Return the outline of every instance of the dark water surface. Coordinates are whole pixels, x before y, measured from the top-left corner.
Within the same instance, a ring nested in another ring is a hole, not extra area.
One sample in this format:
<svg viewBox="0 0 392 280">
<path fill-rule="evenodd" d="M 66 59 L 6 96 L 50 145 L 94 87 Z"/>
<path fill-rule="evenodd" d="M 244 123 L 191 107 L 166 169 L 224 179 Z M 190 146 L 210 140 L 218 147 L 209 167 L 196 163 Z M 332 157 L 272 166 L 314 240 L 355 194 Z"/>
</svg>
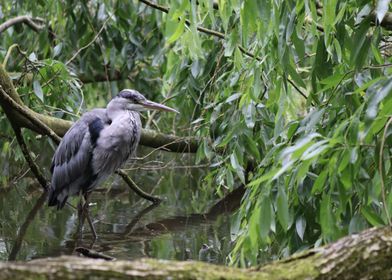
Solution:
<svg viewBox="0 0 392 280">
<path fill-rule="evenodd" d="M 190 156 L 159 152 L 153 154 L 154 160 L 148 158 L 131 166 L 134 170 L 128 172 L 141 188 L 163 199 L 162 203 L 155 207 L 132 192 L 118 176 L 114 176 L 98 191 L 92 194 L 90 211 L 99 237 L 94 243 L 87 223 L 85 224 L 82 237 L 77 237 L 77 212 L 68 206 L 59 211 L 47 207 L 45 197 L 30 177 L 20 179 L 6 191 L 0 191 L 0 260 L 23 260 L 67 254 L 76 254 L 75 247 L 83 246 L 119 259 L 133 259 L 143 257 L 182 260 L 200 260 L 223 264 L 232 247 L 230 228 L 233 211 L 237 206 L 242 195 L 242 191 L 232 194 L 223 204 L 214 194 L 214 190 L 201 182 L 204 172 L 202 168 L 183 168 L 193 162 Z M 69 201 L 73 205 L 78 204 L 78 197 Z"/>
</svg>

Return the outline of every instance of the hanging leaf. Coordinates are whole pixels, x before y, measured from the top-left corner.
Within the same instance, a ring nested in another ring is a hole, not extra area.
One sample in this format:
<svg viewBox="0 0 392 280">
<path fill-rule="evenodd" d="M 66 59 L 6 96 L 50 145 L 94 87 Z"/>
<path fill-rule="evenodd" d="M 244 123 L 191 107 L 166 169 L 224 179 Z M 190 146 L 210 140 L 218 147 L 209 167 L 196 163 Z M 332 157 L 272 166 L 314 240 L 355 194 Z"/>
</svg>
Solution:
<svg viewBox="0 0 392 280">
<path fill-rule="evenodd" d="M 378 0 L 377 3 L 376 10 L 375 10 L 378 22 L 379 23 L 381 23 L 383 20 L 385 16 L 388 11 L 388 7 L 389 7 L 390 0 Z"/>
<path fill-rule="evenodd" d="M 320 210 L 320 223 L 322 231 L 323 236 L 328 240 L 333 240 L 336 235 L 335 228 L 335 218 L 333 214 L 332 209 L 331 197 L 328 195 L 324 195 L 321 201 Z"/>
<path fill-rule="evenodd" d="M 296 231 L 301 240 L 303 240 L 306 227 L 306 221 L 304 217 L 302 216 L 300 216 L 296 221 Z"/>
<path fill-rule="evenodd" d="M 38 80 L 34 80 L 33 85 L 34 92 L 37 97 L 43 102 L 44 100 L 44 96 L 42 88 L 40 82 Z"/>
<path fill-rule="evenodd" d="M 261 200 L 260 211 L 261 211 L 260 220 L 260 237 L 264 240 L 266 239 L 270 231 L 272 216 L 272 207 L 270 199 L 268 196 L 264 196 Z"/>
<path fill-rule="evenodd" d="M 279 187 L 277 198 L 277 212 L 278 220 L 282 227 L 285 231 L 289 229 L 290 224 L 289 209 L 287 195 L 284 189 L 284 187 Z"/>
</svg>

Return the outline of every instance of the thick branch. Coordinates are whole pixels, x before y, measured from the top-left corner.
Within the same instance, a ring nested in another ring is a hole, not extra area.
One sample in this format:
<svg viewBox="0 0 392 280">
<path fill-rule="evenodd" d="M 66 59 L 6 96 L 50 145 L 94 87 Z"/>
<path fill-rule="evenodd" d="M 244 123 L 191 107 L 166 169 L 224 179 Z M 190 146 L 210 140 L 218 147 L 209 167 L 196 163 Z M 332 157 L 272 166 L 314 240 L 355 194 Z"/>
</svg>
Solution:
<svg viewBox="0 0 392 280">
<path fill-rule="evenodd" d="M 392 257 L 392 230 L 388 227 L 384 228 L 375 228 L 350 236 L 341 239 L 327 246 L 302 252 L 284 260 L 272 263 L 260 268 L 241 269 L 190 261 L 185 262 L 144 259 L 133 261 L 108 261 L 68 256 L 53 258 L 39 259 L 28 262 L 6 262 L 0 263 L 0 279 L 109 279 L 189 279 L 288 279 L 389 279 L 392 272 L 390 261 Z"/>
<path fill-rule="evenodd" d="M 17 103 L 11 98 L 8 95 L 3 89 L 1 85 L 0 86 L 0 98 L 2 102 L 7 103 L 8 103 L 10 109 L 11 108 L 12 108 L 16 111 L 21 114 L 31 122 L 44 134 L 48 135 L 58 144 L 60 143 L 61 139 L 56 133 L 45 124 L 36 118 L 30 111 L 26 109 L 26 107 Z"/>
<path fill-rule="evenodd" d="M 43 23 L 44 21 L 43 19 L 39 18 L 33 18 L 30 16 L 24 15 L 22 16 L 18 16 L 14 18 L 10 19 L 6 21 L 0 25 L 0 33 L 1 33 L 10 27 L 17 24 L 22 23 L 26 24 L 28 26 L 33 30 L 36 32 L 38 32 L 44 28 L 44 26 L 42 25 L 37 24 L 36 22 Z"/>
<path fill-rule="evenodd" d="M 59 142 L 55 135 L 63 136 L 71 126 L 72 122 L 49 116 L 40 114 L 33 111 L 24 105 L 12 84 L 12 82 L 9 76 L 0 64 L 0 85 L 3 90 L 0 90 L 0 104 L 6 113 L 8 118 L 16 123 L 20 127 L 25 127 L 41 134 L 51 136 L 54 141 Z M 150 130 L 143 129 L 140 141 L 140 144 L 154 148 L 163 149 L 169 151 L 185 153 L 193 153 L 197 151 L 199 141 L 195 138 L 185 137 L 180 137 L 172 135 L 167 135 Z M 34 122 L 34 118 L 40 121 L 38 122 Z M 45 124 L 40 126 L 39 122 Z"/>
</svg>

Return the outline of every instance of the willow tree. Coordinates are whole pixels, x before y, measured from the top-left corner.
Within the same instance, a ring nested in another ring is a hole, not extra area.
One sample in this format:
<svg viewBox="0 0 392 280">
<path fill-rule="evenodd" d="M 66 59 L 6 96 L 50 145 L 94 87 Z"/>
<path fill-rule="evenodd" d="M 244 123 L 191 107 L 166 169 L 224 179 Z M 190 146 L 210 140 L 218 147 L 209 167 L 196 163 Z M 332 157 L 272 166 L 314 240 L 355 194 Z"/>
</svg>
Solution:
<svg viewBox="0 0 392 280">
<path fill-rule="evenodd" d="M 240 209 L 233 218 L 232 231 L 235 246 L 227 262 L 245 265 L 258 263 L 271 256 L 278 257 L 309 247 L 317 246 L 371 226 L 390 224 L 392 209 L 390 147 L 392 88 L 389 32 L 392 28 L 392 15 L 388 13 L 389 1 L 281 1 L 201 0 L 197 1 L 163 0 L 158 3 L 146 0 L 122 1 L 109 0 L 83 2 L 49 1 L 3 1 L 0 12 L 3 21 L 19 16 L 17 24 L 0 25 L 1 47 L 0 56 L 24 103 L 39 113 L 70 120 L 85 107 L 102 106 L 119 88 L 134 87 L 151 99 L 162 99 L 182 112 L 178 118 L 149 115 L 146 126 L 163 132 L 199 138 L 195 161 L 210 163 L 209 173 L 203 183 L 212 192 L 222 194 L 241 185 L 248 186 Z M 10 157 L 10 138 L 2 138 L 3 158 Z M 8 121 L 2 118 L 2 131 L 9 131 Z"/>
</svg>

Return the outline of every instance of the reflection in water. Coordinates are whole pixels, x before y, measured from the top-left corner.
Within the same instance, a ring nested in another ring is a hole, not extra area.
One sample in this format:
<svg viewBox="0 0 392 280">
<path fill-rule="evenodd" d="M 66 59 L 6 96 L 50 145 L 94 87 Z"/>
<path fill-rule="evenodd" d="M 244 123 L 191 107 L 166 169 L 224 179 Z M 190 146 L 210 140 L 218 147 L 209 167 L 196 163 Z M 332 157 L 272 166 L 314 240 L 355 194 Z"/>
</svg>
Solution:
<svg viewBox="0 0 392 280">
<path fill-rule="evenodd" d="M 31 210 L 26 217 L 25 221 L 19 229 L 10 253 L 8 258 L 9 262 L 15 260 L 17 255 L 19 251 L 24 238 L 27 230 L 30 224 L 34 219 L 39 210 L 41 209 L 45 202 L 47 197 L 47 193 L 45 192 L 45 193 L 41 194 L 34 206 Z"/>
<path fill-rule="evenodd" d="M 75 254 L 75 248 L 80 247 L 89 249 L 119 259 L 132 259 L 142 257 L 150 257 L 181 260 L 198 259 L 218 263 L 223 263 L 232 246 L 230 232 L 230 215 L 239 205 L 244 189 L 240 187 L 224 199 L 214 204 L 217 199 L 209 188 L 204 189 L 200 181 L 204 171 L 199 169 L 151 170 L 135 171 L 130 174 L 137 184 L 147 191 L 164 199 L 160 206 L 155 207 L 130 192 L 117 175 L 110 184 L 110 189 L 104 188 L 92 196 L 91 215 L 98 233 L 98 240 L 92 244 L 92 236 L 85 226 L 82 239 L 74 238 L 77 224 L 77 214 L 74 209 L 67 207 L 61 211 L 47 208 L 45 202 L 45 195 L 41 195 L 36 191 L 30 192 L 28 187 L 21 184 L 9 192 L 0 194 L 0 260 L 21 260 L 65 254 Z M 176 158 L 177 162 L 184 160 Z M 72 203 L 77 203 L 77 197 Z"/>
</svg>

